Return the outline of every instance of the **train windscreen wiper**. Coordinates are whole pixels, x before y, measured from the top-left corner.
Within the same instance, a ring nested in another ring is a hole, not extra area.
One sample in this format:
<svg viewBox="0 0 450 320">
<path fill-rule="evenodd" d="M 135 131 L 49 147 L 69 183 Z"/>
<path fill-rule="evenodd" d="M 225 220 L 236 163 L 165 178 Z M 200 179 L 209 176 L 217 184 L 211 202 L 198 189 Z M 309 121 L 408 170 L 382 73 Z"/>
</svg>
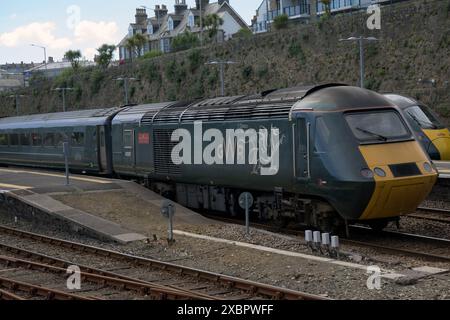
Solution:
<svg viewBox="0 0 450 320">
<path fill-rule="evenodd" d="M 357 127 L 356 129 L 366 134 L 374 136 L 378 138 L 383 141 L 387 141 L 388 139 L 388 138 L 384 136 L 367 130 Z"/>
<path fill-rule="evenodd" d="M 407 113 L 414 119 L 412 120 L 414 120 L 418 123 L 421 128 L 423 124 L 424 125 L 431 126 L 433 130 L 434 129 L 437 129 L 437 126 L 431 122 L 423 121 L 424 120 L 419 120 L 415 115 L 410 112 Z"/>
</svg>

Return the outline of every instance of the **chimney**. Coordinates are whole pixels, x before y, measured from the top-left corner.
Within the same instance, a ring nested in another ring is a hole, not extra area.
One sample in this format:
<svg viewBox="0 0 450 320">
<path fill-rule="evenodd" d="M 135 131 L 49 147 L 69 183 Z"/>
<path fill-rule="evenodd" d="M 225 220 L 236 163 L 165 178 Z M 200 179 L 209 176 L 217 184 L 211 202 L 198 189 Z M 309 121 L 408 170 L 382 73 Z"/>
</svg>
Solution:
<svg viewBox="0 0 450 320">
<path fill-rule="evenodd" d="M 188 6 L 186 4 L 186 0 L 175 0 L 175 13 L 176 15 L 180 15 L 188 9 Z"/>
<path fill-rule="evenodd" d="M 54 58 L 50 56 L 49 58 L 48 56 L 48 63 L 51 64 L 49 63 L 54 63 Z"/>
<path fill-rule="evenodd" d="M 135 19 L 135 23 L 139 25 L 142 25 L 146 23 L 148 17 L 146 11 L 146 9 L 141 8 L 137 8 L 136 11 Z"/>
<path fill-rule="evenodd" d="M 162 19 L 166 14 L 167 16 L 168 11 L 166 6 L 164 5 L 156 5 L 155 8 L 155 17 L 158 19 Z"/>
<path fill-rule="evenodd" d="M 204 10 L 209 3 L 209 0 L 201 0 L 196 0 L 196 9 L 199 10 L 200 8 L 200 1 L 201 1 L 202 5 L 202 10 Z"/>
</svg>

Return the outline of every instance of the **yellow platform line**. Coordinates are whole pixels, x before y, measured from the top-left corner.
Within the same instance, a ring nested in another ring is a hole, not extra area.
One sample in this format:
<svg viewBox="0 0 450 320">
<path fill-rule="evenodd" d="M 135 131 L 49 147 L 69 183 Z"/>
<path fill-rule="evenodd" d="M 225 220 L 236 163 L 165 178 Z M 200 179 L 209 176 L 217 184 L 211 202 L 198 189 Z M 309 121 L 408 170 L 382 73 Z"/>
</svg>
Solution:
<svg viewBox="0 0 450 320">
<path fill-rule="evenodd" d="M 0 183 L 0 188 L 15 189 L 23 190 L 24 189 L 28 189 L 32 188 L 30 186 L 26 186 L 10 184 Z"/>
<path fill-rule="evenodd" d="M 1 172 L 16 173 L 23 173 L 37 175 L 44 176 L 61 178 L 65 178 L 65 175 L 50 173 L 39 172 L 31 171 L 18 170 L 4 169 L 0 169 Z M 107 184 L 112 183 L 109 181 L 91 178 L 80 177 L 71 175 L 69 179 L 75 180 L 103 184 Z"/>
</svg>

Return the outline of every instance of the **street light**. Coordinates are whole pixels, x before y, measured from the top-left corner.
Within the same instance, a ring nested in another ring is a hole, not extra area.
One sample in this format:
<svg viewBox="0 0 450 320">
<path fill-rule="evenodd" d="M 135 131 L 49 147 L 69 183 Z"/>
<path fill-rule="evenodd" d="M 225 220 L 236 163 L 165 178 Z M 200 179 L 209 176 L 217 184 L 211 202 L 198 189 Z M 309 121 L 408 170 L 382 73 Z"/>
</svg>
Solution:
<svg viewBox="0 0 450 320">
<path fill-rule="evenodd" d="M 62 92 L 63 106 L 63 112 L 66 112 L 66 95 L 65 97 L 66 91 L 71 91 L 75 89 L 71 88 L 64 87 L 62 88 L 56 88 L 51 91 L 55 91 Z"/>
<path fill-rule="evenodd" d="M 215 61 L 211 61 L 204 64 L 207 65 L 219 65 L 220 67 L 220 71 L 221 89 L 221 95 L 222 97 L 225 96 L 225 92 L 224 75 L 224 67 L 225 65 L 236 64 L 236 62 L 232 61 L 217 60 Z"/>
<path fill-rule="evenodd" d="M 360 57 L 360 88 L 364 88 L 365 69 L 364 48 L 364 43 L 365 41 L 369 42 L 380 41 L 380 40 L 374 37 L 366 37 L 360 36 L 358 37 L 352 37 L 345 39 L 341 39 L 338 41 L 343 42 L 354 42 L 358 41 L 359 43 Z"/>
<path fill-rule="evenodd" d="M 31 44 L 31 46 L 40 48 L 44 50 L 44 58 L 45 68 L 47 72 L 47 58 L 46 47 L 33 44 Z"/>
<path fill-rule="evenodd" d="M 129 95 L 128 91 L 129 87 L 129 82 L 132 81 L 139 81 L 138 79 L 131 77 L 132 78 L 124 77 L 120 77 L 116 79 L 113 80 L 118 81 L 122 81 L 124 84 L 125 105 L 125 106 L 129 105 Z"/>
<path fill-rule="evenodd" d="M 18 117 L 19 113 L 19 98 L 27 97 L 25 95 L 15 94 L 14 95 L 10 95 L 9 98 L 14 98 L 15 100 L 16 114 Z"/>
</svg>

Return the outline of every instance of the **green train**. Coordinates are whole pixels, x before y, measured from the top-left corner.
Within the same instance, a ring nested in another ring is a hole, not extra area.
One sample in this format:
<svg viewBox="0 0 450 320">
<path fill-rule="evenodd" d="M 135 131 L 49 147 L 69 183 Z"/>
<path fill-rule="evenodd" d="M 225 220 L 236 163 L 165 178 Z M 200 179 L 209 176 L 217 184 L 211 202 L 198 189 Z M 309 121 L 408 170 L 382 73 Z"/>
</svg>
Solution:
<svg viewBox="0 0 450 320">
<path fill-rule="evenodd" d="M 70 166 L 73 170 L 141 179 L 150 188 L 192 209 L 213 211 L 231 215 L 242 215 L 238 202 L 240 194 L 246 191 L 251 192 L 255 199 L 251 213 L 262 219 L 292 219 L 323 230 L 334 231 L 349 222 L 362 222 L 380 230 L 387 222 L 414 211 L 430 192 L 437 179 L 437 172 L 428 156 L 421 147 L 399 109 L 388 99 L 372 91 L 339 84 L 329 84 L 320 86 L 267 91 L 260 94 L 225 97 L 187 102 L 173 102 L 0 119 L 0 164 L 62 169 L 64 160 L 62 142 L 70 142 Z"/>
</svg>

